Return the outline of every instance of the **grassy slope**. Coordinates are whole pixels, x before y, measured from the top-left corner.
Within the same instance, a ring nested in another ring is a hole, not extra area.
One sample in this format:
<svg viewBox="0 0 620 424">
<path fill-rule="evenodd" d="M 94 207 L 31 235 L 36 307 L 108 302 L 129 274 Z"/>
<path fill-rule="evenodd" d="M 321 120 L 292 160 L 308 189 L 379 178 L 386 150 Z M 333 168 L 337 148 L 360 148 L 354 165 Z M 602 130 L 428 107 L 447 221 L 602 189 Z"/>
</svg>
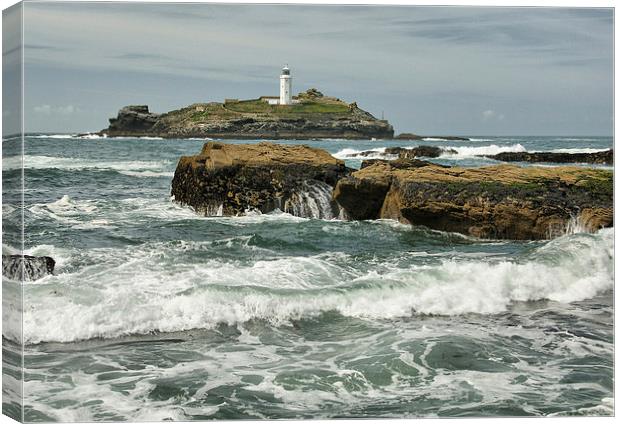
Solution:
<svg viewBox="0 0 620 424">
<path fill-rule="evenodd" d="M 214 119 L 231 119 L 245 117 L 265 116 L 281 117 L 307 116 L 311 114 L 329 114 L 346 115 L 352 112 L 347 104 L 341 101 L 329 100 L 311 101 L 307 100 L 302 103 L 287 106 L 275 105 L 271 105 L 259 99 L 253 99 L 223 104 L 218 103 L 193 105 L 178 112 L 189 113 L 189 118 L 194 122 L 208 121 Z M 203 111 L 197 111 L 196 107 L 203 108 Z"/>
<path fill-rule="evenodd" d="M 279 105 L 271 105 L 266 102 L 258 100 L 248 100 L 225 104 L 224 107 L 228 110 L 243 113 L 269 113 L 278 115 L 281 114 L 296 114 L 319 113 L 348 113 L 349 109 L 348 105 L 342 102 L 310 101 L 306 101 L 302 103 L 285 106 Z"/>
</svg>

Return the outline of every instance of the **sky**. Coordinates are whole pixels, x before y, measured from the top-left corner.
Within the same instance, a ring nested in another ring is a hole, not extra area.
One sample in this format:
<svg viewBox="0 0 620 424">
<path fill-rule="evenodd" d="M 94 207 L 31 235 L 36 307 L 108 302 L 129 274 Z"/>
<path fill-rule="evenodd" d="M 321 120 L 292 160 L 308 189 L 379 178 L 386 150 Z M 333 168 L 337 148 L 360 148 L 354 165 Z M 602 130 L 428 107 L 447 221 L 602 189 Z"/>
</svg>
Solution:
<svg viewBox="0 0 620 424">
<path fill-rule="evenodd" d="M 314 86 L 325 94 L 353 102 L 380 118 L 388 119 L 397 133 L 410 132 L 425 135 L 613 135 L 613 9 L 384 6 L 340 6 L 119 3 L 24 3 L 24 115 L 26 131 L 68 133 L 102 130 L 121 107 L 130 104 L 147 104 L 153 112 L 164 112 L 194 103 L 278 94 L 280 70 L 285 63 L 291 67 L 294 94 Z M 2 48 L 6 60 L 20 53 L 7 41 Z M 4 70 L 5 82 L 17 68 L 6 66 Z M 3 133 L 16 132 L 7 119 Z"/>
</svg>

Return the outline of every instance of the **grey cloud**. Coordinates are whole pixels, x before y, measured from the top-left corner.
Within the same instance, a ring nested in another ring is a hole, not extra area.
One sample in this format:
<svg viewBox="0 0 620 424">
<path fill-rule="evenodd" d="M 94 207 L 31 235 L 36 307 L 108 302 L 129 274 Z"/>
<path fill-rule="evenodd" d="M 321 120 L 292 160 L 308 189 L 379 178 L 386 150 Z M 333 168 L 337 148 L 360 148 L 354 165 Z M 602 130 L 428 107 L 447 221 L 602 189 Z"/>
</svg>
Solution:
<svg viewBox="0 0 620 424">
<path fill-rule="evenodd" d="M 170 57 L 157 54 L 139 53 L 125 53 L 120 55 L 110 56 L 110 57 L 115 59 L 119 59 L 123 60 L 124 59 L 131 60 L 154 59 L 171 59 Z"/>
<path fill-rule="evenodd" d="M 52 50 L 57 51 L 62 50 L 66 50 L 65 48 L 61 48 L 56 46 L 47 45 L 39 44 L 25 44 L 24 47 L 25 50 Z"/>
</svg>

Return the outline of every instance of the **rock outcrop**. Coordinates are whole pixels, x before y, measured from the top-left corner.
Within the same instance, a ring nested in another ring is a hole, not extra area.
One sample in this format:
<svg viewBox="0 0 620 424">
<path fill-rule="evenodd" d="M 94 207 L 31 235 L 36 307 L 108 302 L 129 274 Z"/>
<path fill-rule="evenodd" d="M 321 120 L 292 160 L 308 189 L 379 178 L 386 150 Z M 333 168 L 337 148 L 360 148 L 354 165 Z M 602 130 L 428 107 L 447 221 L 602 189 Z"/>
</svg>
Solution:
<svg viewBox="0 0 620 424">
<path fill-rule="evenodd" d="M 613 225 L 613 175 L 609 171 L 570 167 L 545 168 L 521 167 L 506 165 L 475 168 L 443 167 L 432 164 L 421 166 L 418 160 L 413 166 L 394 166 L 389 161 L 376 161 L 339 181 L 334 191 L 334 198 L 352 220 L 386 218 L 443 231 L 450 231 L 485 238 L 528 240 L 549 238 L 562 234 L 571 220 L 578 219 L 584 227 L 592 230 Z"/>
<path fill-rule="evenodd" d="M 422 145 L 417 147 L 409 148 L 398 147 L 386 148 L 385 151 L 386 154 L 396 154 L 401 159 L 412 159 L 417 157 L 436 158 L 444 154 L 448 153 L 453 154 L 457 152 L 454 149 L 431 146 Z"/>
<path fill-rule="evenodd" d="M 325 218 L 343 218 L 356 220 L 377 219 L 393 219 L 438 230 L 456 232 L 483 238 L 526 240 L 551 238 L 565 233 L 568 226 L 577 222 L 586 229 L 593 230 L 613 225 L 613 173 L 606 170 L 571 167 L 540 168 L 505 165 L 470 168 L 444 166 L 421 160 L 407 158 L 391 160 L 376 159 L 364 161 L 359 172 L 346 168 L 344 163 L 323 150 L 301 145 L 284 145 L 266 142 L 246 145 L 211 142 L 205 144 L 199 155 L 180 158 L 172 183 L 172 194 L 176 201 L 192 206 L 200 213 L 207 215 L 239 215 L 254 210 L 266 213 L 279 209 L 302 217 Z"/>
<path fill-rule="evenodd" d="M 172 194 L 177 202 L 191 206 L 200 213 L 206 215 L 240 215 L 253 210 L 267 213 L 277 209 L 299 216 L 322 218 L 332 218 L 338 216 L 339 210 L 332 198 L 332 189 L 340 178 L 350 174 L 351 170 L 344 165 L 343 161 L 336 159 L 326 151 L 302 145 L 283 145 L 265 142 L 254 144 L 235 145 L 218 142 L 207 142 L 197 156 L 185 156 L 179 160 L 172 183 Z"/>
<path fill-rule="evenodd" d="M 487 155 L 486 157 L 499 161 L 510 162 L 520 162 L 575 163 L 602 164 L 613 165 L 613 149 L 590 153 L 571 153 L 549 152 L 504 152 L 494 155 Z"/>
<path fill-rule="evenodd" d="M 147 105 L 130 105 L 122 108 L 118 113 L 117 117 L 109 120 L 110 124 L 106 132 L 108 135 L 121 134 L 125 136 L 141 136 L 151 131 L 160 116 L 160 114 L 150 113 Z"/>
<path fill-rule="evenodd" d="M 270 105 L 267 100 L 262 98 L 242 101 L 232 99 L 222 103 L 215 102 L 194 104 L 187 107 L 162 114 L 150 113 L 147 106 L 128 106 L 121 109 L 116 118 L 111 118 L 109 127 L 99 132 L 111 137 L 122 136 L 145 136 L 171 138 L 301 139 L 326 138 L 364 139 L 379 138 L 392 138 L 394 131 L 388 121 L 378 119 L 369 113 L 359 108 L 356 103 L 349 104 L 332 97 L 325 96 L 317 90 L 311 89 L 297 96 L 299 103 L 285 106 L 279 105 Z"/>
<path fill-rule="evenodd" d="M 375 150 L 364 151 L 352 153 L 347 157 L 364 157 L 381 155 L 386 158 L 396 156 L 400 159 L 411 159 L 419 157 L 436 158 L 444 154 L 457 154 L 456 150 L 450 148 L 421 145 L 423 146 L 409 147 L 387 147 L 382 153 Z"/>
<path fill-rule="evenodd" d="M 17 280 L 22 280 L 29 281 L 33 281 L 53 273 L 55 266 L 55 261 L 51 257 L 45 256 L 38 257 L 26 255 L 2 255 L 2 275 L 10 279 Z"/>
</svg>

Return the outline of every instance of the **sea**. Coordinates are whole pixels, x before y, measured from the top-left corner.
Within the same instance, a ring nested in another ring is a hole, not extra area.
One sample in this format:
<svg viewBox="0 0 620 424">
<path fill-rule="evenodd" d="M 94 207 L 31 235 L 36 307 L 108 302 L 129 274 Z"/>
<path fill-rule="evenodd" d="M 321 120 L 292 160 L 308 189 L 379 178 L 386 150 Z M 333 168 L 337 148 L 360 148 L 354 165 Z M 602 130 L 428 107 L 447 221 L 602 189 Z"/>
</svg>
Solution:
<svg viewBox="0 0 620 424">
<path fill-rule="evenodd" d="M 23 389 L 23 414 L 26 421 L 132 421 L 240 419 L 468 417 L 613 415 L 614 228 L 586 234 L 578 225 L 567 226 L 566 234 L 552 240 L 532 241 L 486 240 L 383 220 L 353 222 L 276 212 L 263 215 L 254 211 L 237 217 L 201 216 L 171 199 L 171 182 L 179 156 L 199 153 L 204 139 L 104 138 L 95 135 L 29 134 L 24 143 L 25 254 L 52 256 L 56 261 L 55 274 L 23 284 L 3 277 L 3 411 L 18 416 Z M 356 169 L 363 158 L 384 157 L 383 149 L 392 146 L 434 145 L 457 151 L 429 160 L 448 165 L 477 166 L 499 163 L 479 156 L 507 151 L 595 152 L 613 147 L 612 137 L 474 137 L 468 142 L 433 138 L 419 141 L 370 140 L 280 140 L 276 143 L 303 144 L 324 149 Z M 19 252 L 18 238 L 9 233 L 19 231 L 19 193 L 5 192 L 2 207 L 4 226 L 3 255 Z M 20 138 L 4 139 L 3 179 L 5 187 L 19 183 L 22 163 Z M 19 339 L 24 341 L 22 383 Z M 259 141 L 225 140 L 229 143 L 254 143 Z M 367 157 L 357 155 L 371 149 L 374 153 Z"/>
</svg>

